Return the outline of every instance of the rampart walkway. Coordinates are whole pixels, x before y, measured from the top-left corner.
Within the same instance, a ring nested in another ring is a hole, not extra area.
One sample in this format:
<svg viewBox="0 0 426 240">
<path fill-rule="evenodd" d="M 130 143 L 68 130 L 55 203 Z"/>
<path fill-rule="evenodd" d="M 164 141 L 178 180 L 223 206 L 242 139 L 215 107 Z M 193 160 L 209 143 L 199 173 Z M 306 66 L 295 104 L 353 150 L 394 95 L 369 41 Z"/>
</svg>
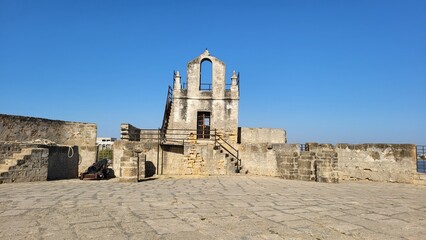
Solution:
<svg viewBox="0 0 426 240">
<path fill-rule="evenodd" d="M 278 178 L 237 176 L 233 177 L 172 178 L 165 178 L 137 183 L 122 183 L 115 181 L 86 181 L 74 180 L 0 185 L 0 239 L 161 239 L 333 239 L 424 239 L 426 235 L 426 187 L 405 184 L 348 182 L 333 184 L 283 180 Z"/>
</svg>

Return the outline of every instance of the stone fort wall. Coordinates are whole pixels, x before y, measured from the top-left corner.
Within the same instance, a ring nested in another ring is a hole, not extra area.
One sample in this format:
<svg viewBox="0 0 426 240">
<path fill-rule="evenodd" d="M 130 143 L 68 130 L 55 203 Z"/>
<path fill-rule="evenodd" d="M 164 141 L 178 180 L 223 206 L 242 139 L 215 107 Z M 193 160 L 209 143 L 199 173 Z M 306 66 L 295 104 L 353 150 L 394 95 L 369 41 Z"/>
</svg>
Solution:
<svg viewBox="0 0 426 240">
<path fill-rule="evenodd" d="M 66 146 L 36 144 L 12 142 L 0 142 L 0 183 L 24 182 L 52 180 L 59 179 L 68 179 L 77 178 L 78 172 L 79 155 L 77 146 L 70 148 Z"/>
<path fill-rule="evenodd" d="M 343 180 L 361 180 L 387 182 L 412 183 L 424 184 L 416 170 L 416 149 L 415 145 L 409 144 L 336 144 L 338 145 L 313 143 L 303 144 L 280 144 L 258 143 L 256 144 L 240 144 L 240 150 L 242 154 L 243 167 L 242 171 L 251 174 L 272 176 L 276 176 L 288 179 L 292 179 L 323 182 L 337 182 Z"/>
<path fill-rule="evenodd" d="M 281 177 L 287 179 L 335 183 L 344 180 L 362 180 L 388 182 L 413 183 L 423 184 L 416 170 L 416 146 L 411 144 L 339 144 L 335 145 L 314 143 L 300 144 L 286 144 L 286 133 L 284 129 L 259 128 L 238 128 L 238 144 L 233 145 L 238 149 L 242 164 L 241 174 L 246 174 Z M 147 159 L 151 161 L 160 174 L 185 175 L 226 175 L 235 174 L 232 158 L 220 149 L 215 148 L 213 143 L 198 141 L 186 141 L 181 150 L 177 147 L 159 147 L 160 152 L 157 156 L 157 142 L 147 142 L 141 138 L 133 141 L 119 141 L 114 147 L 114 159 L 117 175 L 120 176 L 120 166 L 125 168 L 136 152 L 142 152 Z M 136 176 L 136 169 L 129 175 Z M 160 160 L 158 164 L 156 160 L 159 155 Z M 136 166 L 134 158 L 132 165 Z M 130 171 L 121 169 L 121 172 Z M 123 136 L 131 135 L 127 133 Z"/>
<path fill-rule="evenodd" d="M 415 179 L 417 174 L 416 165 L 416 146 L 411 144 L 336 144 L 335 149 L 339 158 L 339 166 L 340 178 L 343 180 L 360 180 L 383 181 L 393 182 L 412 183 Z"/>
<path fill-rule="evenodd" d="M 48 143 L 53 142 L 59 145 L 78 146 L 79 162 L 80 163 L 78 167 L 79 172 L 84 172 L 96 159 L 96 152 L 97 154 L 96 144 L 97 128 L 96 124 L 88 123 L 70 122 L 64 121 L 30 117 L 19 116 L 0 114 L 0 141 L 17 142 L 33 142 L 36 140 L 41 140 L 36 143 Z"/>
</svg>

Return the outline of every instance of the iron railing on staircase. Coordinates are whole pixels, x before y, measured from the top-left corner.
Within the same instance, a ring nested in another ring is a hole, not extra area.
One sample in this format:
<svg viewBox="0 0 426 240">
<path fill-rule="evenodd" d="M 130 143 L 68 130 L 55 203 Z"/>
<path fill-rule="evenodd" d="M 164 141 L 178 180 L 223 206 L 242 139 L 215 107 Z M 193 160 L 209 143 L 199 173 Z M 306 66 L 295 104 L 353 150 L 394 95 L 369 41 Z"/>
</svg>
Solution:
<svg viewBox="0 0 426 240">
<path fill-rule="evenodd" d="M 217 133 L 216 128 L 214 131 L 214 137 L 215 145 L 218 146 L 219 146 L 236 159 L 236 164 L 235 162 L 236 169 L 236 173 L 239 173 L 241 169 L 241 160 L 239 156 L 239 150 L 234 147 L 228 142 L 219 135 Z"/>
<path fill-rule="evenodd" d="M 166 134 L 168 126 L 171 110 L 172 105 L 173 91 L 171 87 L 172 86 L 168 86 L 168 92 L 166 100 L 165 112 L 164 113 L 162 125 L 161 130 L 162 138 Z"/>
<path fill-rule="evenodd" d="M 183 146 L 188 143 L 192 143 L 195 141 L 210 141 L 214 142 L 214 146 L 222 149 L 234 159 L 230 161 L 235 160 L 235 170 L 238 174 L 242 167 L 241 159 L 240 157 L 239 150 L 236 148 L 227 140 L 215 129 L 210 131 L 210 136 L 209 140 L 202 137 L 206 134 L 204 132 L 202 135 L 198 134 L 196 129 L 167 129 L 167 132 L 162 129 L 140 129 L 141 133 L 140 138 L 142 140 L 149 140 L 157 142 L 159 146 L 162 145 L 162 146 L 166 145 Z"/>
</svg>

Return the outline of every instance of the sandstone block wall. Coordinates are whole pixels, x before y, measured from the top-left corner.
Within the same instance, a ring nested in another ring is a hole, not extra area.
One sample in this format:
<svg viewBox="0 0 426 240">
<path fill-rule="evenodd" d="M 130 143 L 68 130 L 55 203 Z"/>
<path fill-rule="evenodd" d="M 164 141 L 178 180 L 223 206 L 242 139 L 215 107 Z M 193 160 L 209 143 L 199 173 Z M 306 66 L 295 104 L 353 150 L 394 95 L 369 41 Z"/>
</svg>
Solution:
<svg viewBox="0 0 426 240">
<path fill-rule="evenodd" d="M 78 150 L 80 161 L 79 172 L 84 172 L 90 165 L 96 161 L 96 155 L 97 151 L 96 146 L 97 127 L 96 124 L 87 123 L 71 122 L 38 118 L 0 114 L 0 141 L 7 141 L 30 142 L 38 139 L 47 140 L 60 145 L 78 146 L 80 150 Z"/>
<path fill-rule="evenodd" d="M 277 159 L 277 155 L 282 151 L 283 146 L 279 144 L 274 144 L 260 143 L 256 144 L 252 143 L 248 143 L 244 144 L 239 144 L 240 157 L 242 160 L 242 167 L 241 172 L 246 173 L 258 175 L 269 176 L 279 176 L 278 171 Z"/>
<path fill-rule="evenodd" d="M 137 181 L 138 177 L 140 178 L 153 176 L 157 170 L 157 142 L 147 142 L 125 141 L 119 140 L 121 141 L 115 141 L 113 145 L 113 160 L 112 167 L 116 176 L 124 179 L 122 181 Z"/>
<path fill-rule="evenodd" d="M 185 150 L 184 147 L 180 146 L 175 146 L 169 145 L 171 146 L 162 146 L 160 154 L 160 162 L 158 171 L 160 174 L 173 175 L 185 175 L 187 172 L 186 168 L 188 167 L 188 162 L 187 164 L 188 157 L 185 157 L 184 152 L 188 153 L 188 149 Z"/>
<path fill-rule="evenodd" d="M 332 182 L 336 183 L 339 181 L 338 162 L 338 155 L 333 145 L 329 144 L 307 143 L 310 154 L 314 156 L 315 160 L 314 165 L 315 177 L 315 181 L 320 182 Z"/>
<path fill-rule="evenodd" d="M 319 145 L 311 151 L 300 151 L 300 144 L 240 144 L 239 147 L 243 167 L 242 172 L 252 174 L 268 176 L 279 176 L 288 179 L 294 179 L 306 181 L 329 182 L 338 182 L 338 161 L 337 154 L 334 149 L 327 145 Z"/>
<path fill-rule="evenodd" d="M 136 166 L 136 159 L 135 155 L 138 151 L 146 157 L 145 172 L 147 177 L 151 176 L 155 174 L 176 175 L 206 175 L 213 174 L 218 175 L 235 174 L 237 159 L 233 156 L 219 147 L 215 147 L 214 142 L 186 142 L 184 146 L 172 145 L 163 145 L 158 148 L 158 142 L 141 141 L 139 142 L 125 141 L 116 141 L 114 144 L 114 153 L 113 168 L 116 173 L 116 176 L 129 179 L 134 178 L 137 171 Z"/>
<path fill-rule="evenodd" d="M 235 174 L 235 164 L 237 161 L 235 156 L 234 156 L 224 149 L 224 147 L 214 145 L 214 142 L 206 142 L 202 143 L 189 143 L 184 146 L 183 160 L 185 164 L 184 174 L 189 175 L 226 175 Z M 174 162 L 179 163 L 181 156 L 175 156 Z M 166 161 L 170 161 L 170 157 L 169 159 Z"/>
<path fill-rule="evenodd" d="M 283 144 L 285 145 L 281 145 L 281 151 L 277 151 L 277 164 L 278 176 L 280 176 L 284 178 L 285 179 L 289 179 L 293 180 L 298 178 L 299 170 L 298 172 L 299 166 L 298 162 L 300 155 L 300 145 L 298 144 Z"/>
<path fill-rule="evenodd" d="M 27 150 L 22 156 L 17 159 L 16 165 L 10 167 L 9 171 L 1 174 L 0 179 L 0 183 L 26 182 L 37 181 L 47 181 L 48 164 L 49 150 L 46 148 L 32 148 Z"/>
<path fill-rule="evenodd" d="M 308 143 L 302 152 L 300 144 L 286 144 L 285 130 L 281 129 L 247 128 L 239 128 L 239 144 L 233 144 L 239 151 L 239 156 L 242 161 L 241 173 L 269 176 L 278 176 L 288 179 L 294 179 L 307 181 L 328 182 L 336 183 L 341 180 L 360 179 L 366 179 L 375 181 L 405 182 L 403 183 L 423 182 L 422 177 L 416 173 L 416 158 L 415 145 L 381 144 L 362 144 L 358 145 L 340 144 L 335 146 L 330 144 Z M 129 163 L 120 166 L 120 162 L 133 161 L 133 167 L 135 160 L 130 160 L 136 150 L 146 154 L 147 160 L 161 174 L 180 175 L 191 174 L 196 175 L 213 174 L 222 175 L 235 174 L 236 157 L 226 151 L 221 147 L 214 146 L 214 141 L 205 141 L 194 139 L 187 139 L 182 146 L 162 145 L 158 150 L 158 141 L 142 140 L 138 142 L 124 141 L 116 144 L 114 149 L 115 169 L 116 173 L 124 172 L 119 168 Z"/>
<path fill-rule="evenodd" d="M 60 146 L 33 144 L 24 144 L 13 142 L 0 142 L 0 167 L 3 171 L 8 170 L 0 175 L 0 182 L 8 183 L 17 182 L 26 182 L 65 179 L 77 178 L 78 174 L 78 164 L 79 160 L 78 147 L 75 145 L 71 151 L 69 147 L 64 146 Z"/>
<path fill-rule="evenodd" d="M 340 180 L 365 180 L 389 182 L 414 183 L 412 182 L 423 183 L 422 177 L 416 171 L 416 154 L 415 145 L 407 144 L 360 144 L 356 145 L 346 144 L 337 144 L 336 146 L 329 144 L 307 143 L 308 151 L 301 151 L 299 144 L 269 144 L 271 150 L 261 144 L 240 144 L 239 148 L 243 164 L 243 172 L 248 169 L 248 173 L 271 176 L 275 176 L 275 170 L 270 167 L 272 162 L 277 162 L 276 175 L 280 176 L 286 179 L 294 179 L 310 181 L 327 182 L 337 182 Z M 268 150 L 273 154 L 267 155 Z"/>
<path fill-rule="evenodd" d="M 18 153 L 21 152 L 22 146 L 22 144 L 20 144 L 13 142 L 0 142 L 0 165 L 4 160 L 4 159 L 12 157 L 14 153 Z"/>
<path fill-rule="evenodd" d="M 416 146 L 411 144 L 337 144 L 336 151 L 338 153 L 340 177 L 344 180 L 361 180 L 382 181 L 408 183 L 413 183 L 414 179 L 417 175 L 416 170 Z"/>
<path fill-rule="evenodd" d="M 287 142 L 286 137 L 286 132 L 284 129 L 266 128 L 251 128 L 239 127 L 238 130 L 238 142 L 244 144 L 256 144 L 260 143 L 279 144 L 283 144 Z"/>
<path fill-rule="evenodd" d="M 123 123 L 122 125 L 121 123 L 121 140 L 128 141 L 140 141 L 140 135 L 141 131 L 140 129 L 135 127 L 132 125 L 127 123 Z"/>
<path fill-rule="evenodd" d="M 195 143 L 186 142 L 184 146 L 162 146 L 160 160 L 160 174 L 177 175 L 210 175 L 208 174 L 220 175 L 231 174 L 235 172 L 232 162 L 237 162 L 232 157 L 220 148 L 216 148 L 213 142 Z"/>
</svg>

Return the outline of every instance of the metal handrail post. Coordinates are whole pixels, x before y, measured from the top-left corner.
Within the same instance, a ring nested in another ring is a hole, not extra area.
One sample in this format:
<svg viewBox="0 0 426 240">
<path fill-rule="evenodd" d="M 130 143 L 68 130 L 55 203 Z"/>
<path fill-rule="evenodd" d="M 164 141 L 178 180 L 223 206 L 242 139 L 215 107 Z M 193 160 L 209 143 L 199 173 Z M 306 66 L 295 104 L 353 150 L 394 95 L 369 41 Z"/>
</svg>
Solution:
<svg viewBox="0 0 426 240">
<path fill-rule="evenodd" d="M 159 175 L 159 156 L 160 140 L 160 136 L 161 132 L 160 134 L 160 129 L 158 129 L 158 137 L 157 144 L 158 142 L 157 147 L 157 170 L 156 168 L 157 172 L 157 175 Z"/>
</svg>

